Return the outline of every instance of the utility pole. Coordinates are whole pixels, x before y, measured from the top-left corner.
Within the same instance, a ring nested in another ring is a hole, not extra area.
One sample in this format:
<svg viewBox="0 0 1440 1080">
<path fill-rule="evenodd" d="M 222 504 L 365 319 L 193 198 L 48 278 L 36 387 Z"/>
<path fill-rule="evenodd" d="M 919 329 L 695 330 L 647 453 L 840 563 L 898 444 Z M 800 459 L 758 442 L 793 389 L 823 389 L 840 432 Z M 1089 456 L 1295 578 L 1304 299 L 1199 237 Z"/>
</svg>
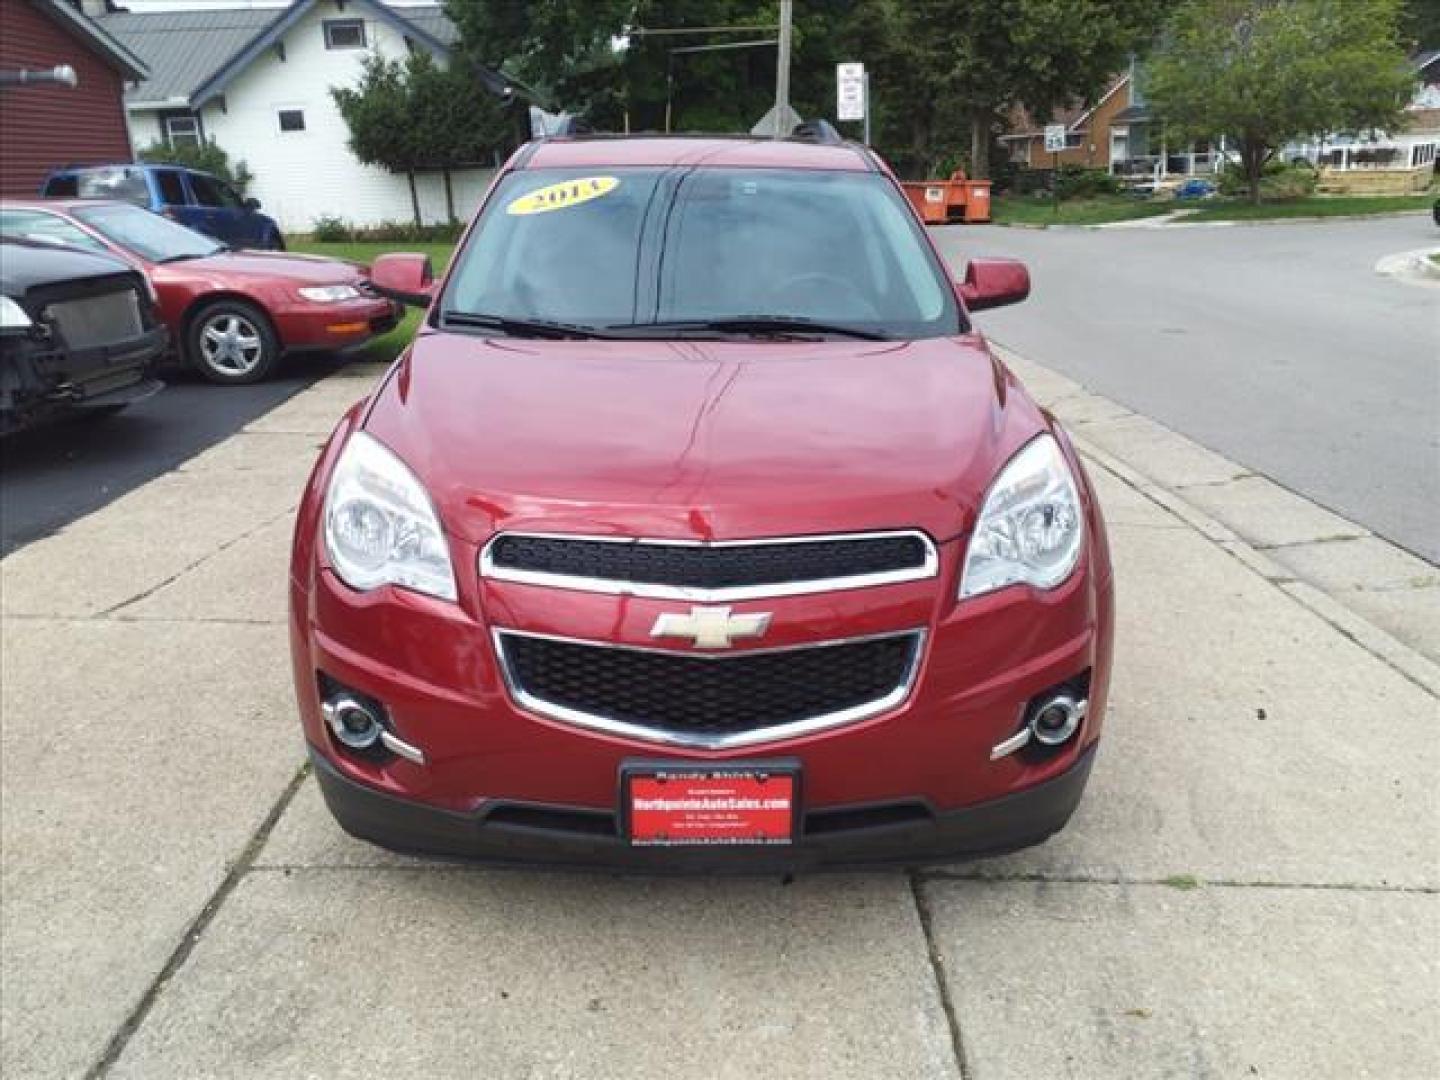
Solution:
<svg viewBox="0 0 1440 1080">
<path fill-rule="evenodd" d="M 773 134 L 774 138 L 780 138 L 789 132 L 782 132 L 783 120 L 790 114 L 790 67 L 793 9 L 793 0 L 780 0 L 780 25 L 779 29 L 775 115 L 777 120 Z"/>
</svg>

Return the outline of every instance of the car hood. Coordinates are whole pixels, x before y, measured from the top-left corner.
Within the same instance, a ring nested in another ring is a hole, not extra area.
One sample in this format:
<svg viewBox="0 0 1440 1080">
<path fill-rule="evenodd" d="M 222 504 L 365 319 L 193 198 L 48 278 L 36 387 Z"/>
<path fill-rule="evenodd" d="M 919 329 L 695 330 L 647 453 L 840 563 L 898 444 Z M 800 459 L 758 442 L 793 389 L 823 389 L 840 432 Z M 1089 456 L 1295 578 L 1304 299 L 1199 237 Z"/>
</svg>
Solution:
<svg viewBox="0 0 1440 1080">
<path fill-rule="evenodd" d="M 0 241 L 0 294 L 19 298 L 31 289 L 55 285 L 71 280 L 132 273 L 132 267 L 110 256 L 68 248 L 7 240 Z"/>
<path fill-rule="evenodd" d="M 375 397 L 364 428 L 400 455 L 426 485 L 448 530 L 477 544 L 503 528 L 693 539 L 737 538 L 920 526 L 941 541 L 967 530 L 998 467 L 1044 425 L 1044 418 L 978 335 L 907 342 L 746 342 L 554 341 L 428 333 L 420 336 Z"/>
<path fill-rule="evenodd" d="M 282 279 L 303 285 L 318 285 L 354 282 L 365 276 L 361 267 L 346 261 L 323 257 L 274 252 L 228 251 L 197 259 L 184 260 L 173 264 L 159 264 L 161 269 L 169 268 L 186 276 L 200 275 L 219 278 L 229 277 L 236 278 L 273 280 Z"/>
</svg>

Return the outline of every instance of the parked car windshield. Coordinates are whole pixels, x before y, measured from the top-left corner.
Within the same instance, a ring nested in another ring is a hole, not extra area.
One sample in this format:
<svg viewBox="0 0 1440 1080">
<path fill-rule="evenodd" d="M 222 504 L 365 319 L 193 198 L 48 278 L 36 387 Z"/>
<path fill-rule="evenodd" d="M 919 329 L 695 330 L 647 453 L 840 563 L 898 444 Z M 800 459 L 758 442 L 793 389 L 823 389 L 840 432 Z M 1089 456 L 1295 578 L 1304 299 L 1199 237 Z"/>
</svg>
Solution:
<svg viewBox="0 0 1440 1080">
<path fill-rule="evenodd" d="M 117 166 L 80 170 L 68 176 L 55 178 L 47 186 L 46 193 L 53 197 L 73 197 L 123 200 L 141 206 L 150 206 L 150 194 L 143 170 L 132 167 Z"/>
<path fill-rule="evenodd" d="M 440 307 L 458 326 L 466 315 L 511 320 L 558 322 L 623 336 L 654 336 L 666 326 L 701 333 L 726 329 L 716 324 L 754 321 L 754 332 L 778 329 L 770 323 L 795 321 L 861 337 L 912 338 L 960 333 L 964 323 L 949 282 L 913 215 L 891 182 L 879 174 L 795 169 L 709 168 L 688 171 L 666 168 L 619 168 L 604 170 L 531 170 L 509 174 L 498 186 L 461 254 Z"/>
<path fill-rule="evenodd" d="M 73 213 L 76 218 L 93 228 L 114 243 L 151 262 L 169 262 L 206 256 L 226 250 L 225 245 L 152 212 L 128 205 L 111 204 L 77 208 Z"/>
</svg>

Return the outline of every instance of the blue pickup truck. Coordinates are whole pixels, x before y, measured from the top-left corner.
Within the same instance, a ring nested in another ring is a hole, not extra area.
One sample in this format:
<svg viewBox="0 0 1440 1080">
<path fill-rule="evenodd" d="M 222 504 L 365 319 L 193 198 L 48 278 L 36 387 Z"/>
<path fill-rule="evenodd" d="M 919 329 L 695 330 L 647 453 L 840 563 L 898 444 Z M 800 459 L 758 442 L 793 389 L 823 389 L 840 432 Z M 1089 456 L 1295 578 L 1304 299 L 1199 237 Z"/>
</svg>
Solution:
<svg viewBox="0 0 1440 1080">
<path fill-rule="evenodd" d="M 175 165 L 147 164 L 122 164 L 101 166 L 67 167 L 53 171 L 41 185 L 40 196 L 58 198 L 95 198 L 124 200 L 161 214 L 232 247 L 284 250 L 283 237 L 274 219 L 260 212 L 259 200 L 240 196 L 228 182 L 207 173 Z"/>
</svg>

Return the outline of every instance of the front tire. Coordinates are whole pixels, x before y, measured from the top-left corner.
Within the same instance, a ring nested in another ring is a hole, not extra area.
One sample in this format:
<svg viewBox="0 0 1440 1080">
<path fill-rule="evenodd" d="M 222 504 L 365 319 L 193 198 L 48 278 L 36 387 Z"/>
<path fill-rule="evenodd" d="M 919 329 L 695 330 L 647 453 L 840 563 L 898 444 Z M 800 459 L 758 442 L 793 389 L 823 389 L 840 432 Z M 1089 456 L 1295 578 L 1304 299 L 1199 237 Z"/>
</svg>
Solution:
<svg viewBox="0 0 1440 1080">
<path fill-rule="evenodd" d="M 270 374 L 280 358 L 280 342 L 266 314 L 254 305 L 243 301 L 226 299 L 206 304 L 194 314 L 189 323 L 186 335 L 186 348 L 188 361 L 209 381 L 225 385 L 239 385 L 259 382 Z"/>
</svg>

